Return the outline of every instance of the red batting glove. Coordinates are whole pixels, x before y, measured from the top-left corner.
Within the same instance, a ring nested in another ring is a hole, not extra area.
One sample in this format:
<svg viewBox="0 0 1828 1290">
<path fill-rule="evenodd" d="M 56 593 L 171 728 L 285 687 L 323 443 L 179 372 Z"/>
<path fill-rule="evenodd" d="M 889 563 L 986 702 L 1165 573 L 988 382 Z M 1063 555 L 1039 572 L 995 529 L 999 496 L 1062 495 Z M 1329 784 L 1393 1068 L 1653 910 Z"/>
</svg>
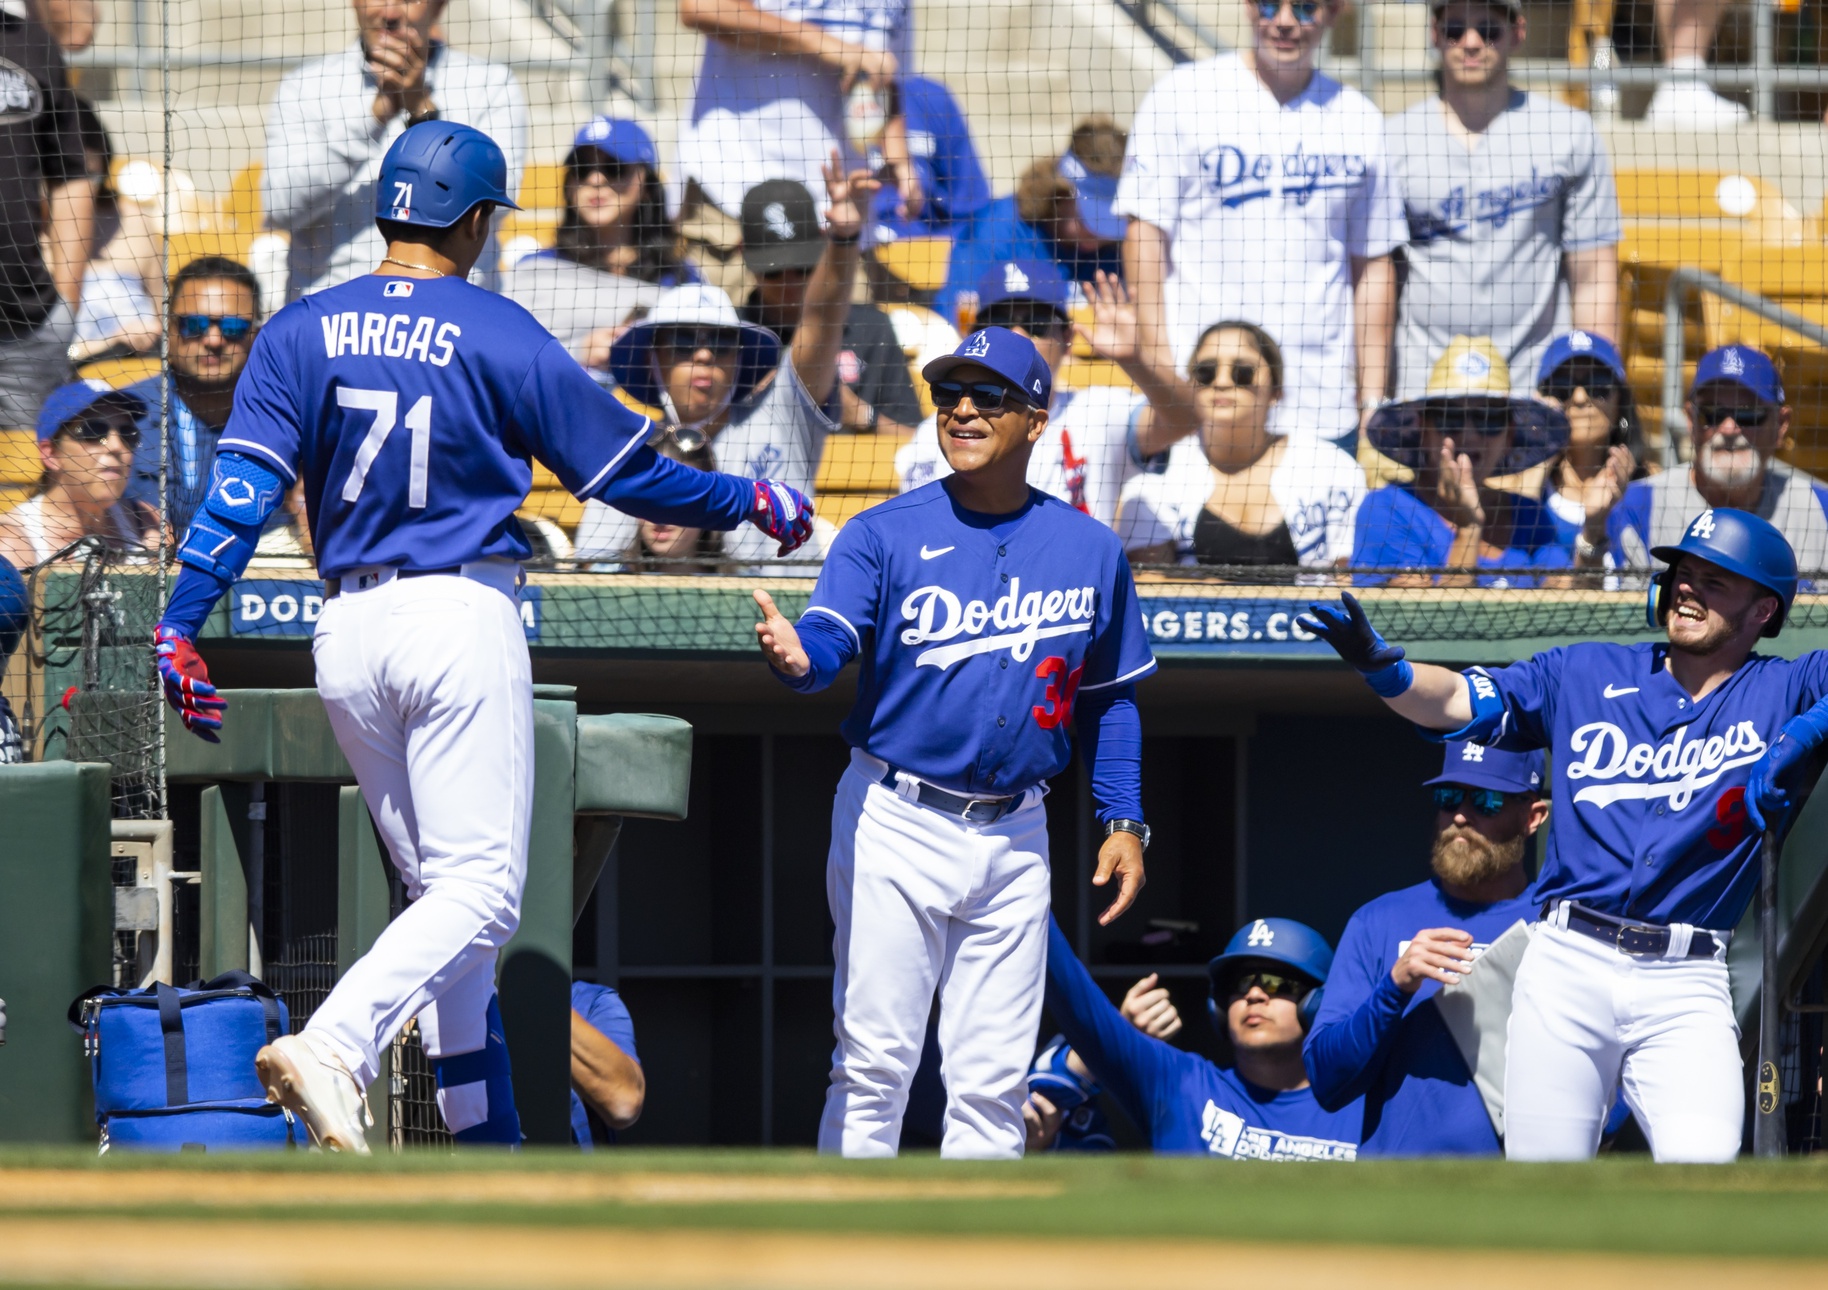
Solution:
<svg viewBox="0 0 1828 1290">
<path fill-rule="evenodd" d="M 155 651 L 158 669 L 167 700 L 178 713 L 186 728 L 207 742 L 219 743 L 216 732 L 223 726 L 220 714 L 227 706 L 209 680 L 207 669 L 192 640 L 161 624 L 155 631 Z"/>
<path fill-rule="evenodd" d="M 812 534 L 814 517 L 811 499 L 796 489 L 775 480 L 763 479 L 754 482 L 754 506 L 749 520 L 770 537 L 781 543 L 777 554 L 784 557 L 801 547 Z"/>
</svg>

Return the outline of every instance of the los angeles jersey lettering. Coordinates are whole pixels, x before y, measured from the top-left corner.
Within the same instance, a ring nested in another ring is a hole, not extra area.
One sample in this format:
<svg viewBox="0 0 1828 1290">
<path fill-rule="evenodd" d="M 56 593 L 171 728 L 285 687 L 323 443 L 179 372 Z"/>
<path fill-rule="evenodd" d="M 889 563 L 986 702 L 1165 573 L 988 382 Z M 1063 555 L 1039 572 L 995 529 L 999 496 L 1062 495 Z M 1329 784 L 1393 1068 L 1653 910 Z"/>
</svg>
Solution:
<svg viewBox="0 0 1828 1290">
<path fill-rule="evenodd" d="M 841 729 L 851 745 L 940 785 L 963 792 L 1013 793 L 1057 774 L 1069 761 L 1072 708 L 1081 695 L 1134 681 L 1155 669 L 1127 562 L 1112 530 L 1056 499 L 1031 488 L 1027 509 L 1015 517 L 982 517 L 955 506 L 943 483 L 933 483 L 878 505 L 849 522 L 834 541 L 806 612 L 835 618 L 851 636 L 861 658 L 857 702 Z"/>
<path fill-rule="evenodd" d="M 601 389 L 528 312 L 506 298 L 457 280 L 367 276 L 303 298 L 278 313 L 260 334 L 251 352 L 220 447 L 262 460 L 290 480 L 303 477 L 320 573 L 332 577 L 369 564 L 436 569 L 492 557 L 524 559 L 531 549 L 514 515 L 532 486 L 531 457 L 543 461 L 575 496 L 600 488 L 644 441 L 650 424 Z"/>
<path fill-rule="evenodd" d="M 1759 838 L 1746 817 L 1743 798 L 1752 767 L 1786 722 L 1828 692 L 1828 655 L 1813 651 L 1794 661 L 1754 654 L 1716 690 L 1696 702 L 1663 667 L 1669 648 L 1661 643 L 1627 646 L 1595 643 L 1556 648 L 1505 668 L 1470 672 L 1476 684 L 1488 676 L 1505 704 L 1507 746 L 1551 748 L 1556 809 L 1539 893 L 1545 900 L 1574 899 L 1614 915 L 1728 930 L 1737 924 L 1754 892 Z"/>
</svg>

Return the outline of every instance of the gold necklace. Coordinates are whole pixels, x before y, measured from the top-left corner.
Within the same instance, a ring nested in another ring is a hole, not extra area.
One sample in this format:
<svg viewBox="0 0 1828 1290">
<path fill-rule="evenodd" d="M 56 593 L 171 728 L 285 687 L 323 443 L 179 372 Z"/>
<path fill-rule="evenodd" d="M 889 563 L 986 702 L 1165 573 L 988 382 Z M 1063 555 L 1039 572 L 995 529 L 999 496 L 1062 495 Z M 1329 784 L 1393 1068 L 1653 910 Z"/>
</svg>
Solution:
<svg viewBox="0 0 1828 1290">
<path fill-rule="evenodd" d="M 442 271 L 437 270 L 429 266 L 402 261 L 390 256 L 382 259 L 381 264 L 391 264 L 404 268 L 430 273 L 438 277 L 453 276 Z"/>
</svg>

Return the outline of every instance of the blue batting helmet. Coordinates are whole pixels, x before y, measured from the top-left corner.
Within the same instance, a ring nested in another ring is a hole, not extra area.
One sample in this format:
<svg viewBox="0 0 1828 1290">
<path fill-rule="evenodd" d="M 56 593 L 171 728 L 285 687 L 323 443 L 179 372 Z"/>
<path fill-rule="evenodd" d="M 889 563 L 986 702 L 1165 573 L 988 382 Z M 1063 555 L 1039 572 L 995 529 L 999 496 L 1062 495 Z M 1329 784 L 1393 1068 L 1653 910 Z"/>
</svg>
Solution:
<svg viewBox="0 0 1828 1290">
<path fill-rule="evenodd" d="M 1331 946 L 1318 931 L 1298 921 L 1281 918 L 1256 919 L 1236 931 L 1222 954 L 1208 961 L 1209 994 L 1208 1006 L 1215 1026 L 1223 1028 L 1224 1022 L 1221 1000 L 1229 995 L 1236 972 L 1246 963 L 1268 963 L 1282 965 L 1313 982 L 1315 987 L 1300 1001 L 1298 1014 L 1303 1030 L 1310 1028 L 1319 1007 L 1323 986 L 1335 955 Z"/>
<path fill-rule="evenodd" d="M 1777 637 L 1797 592 L 1798 574 L 1795 552 L 1780 531 L 1768 521 L 1739 509 L 1713 508 L 1700 513 L 1686 528 L 1677 544 L 1652 548 L 1651 555 L 1669 566 L 1655 577 L 1649 606 L 1652 625 L 1662 627 L 1667 621 L 1676 562 L 1683 555 L 1692 555 L 1752 581 L 1772 592 L 1780 600 L 1780 608 L 1760 634 L 1765 637 Z"/>
<path fill-rule="evenodd" d="M 488 135 L 467 125 L 433 120 L 410 127 L 390 146 L 382 162 L 376 196 L 376 218 L 416 226 L 448 229 L 481 201 L 512 209 L 520 209 L 507 190 L 508 175 L 505 154 Z"/>
</svg>

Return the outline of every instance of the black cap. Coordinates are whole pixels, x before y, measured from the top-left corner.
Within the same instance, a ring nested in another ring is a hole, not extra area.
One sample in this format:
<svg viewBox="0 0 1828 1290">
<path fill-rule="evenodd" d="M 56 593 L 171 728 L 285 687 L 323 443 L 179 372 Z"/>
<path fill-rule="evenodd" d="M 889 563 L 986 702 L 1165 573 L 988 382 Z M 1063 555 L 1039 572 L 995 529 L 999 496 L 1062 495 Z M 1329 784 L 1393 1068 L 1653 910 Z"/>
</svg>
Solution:
<svg viewBox="0 0 1828 1290">
<path fill-rule="evenodd" d="M 824 246 L 817 207 L 811 192 L 801 183 L 791 180 L 769 180 L 749 190 L 742 201 L 741 216 L 744 261 L 751 273 L 761 276 L 788 269 L 810 269 L 819 261 Z"/>
</svg>

